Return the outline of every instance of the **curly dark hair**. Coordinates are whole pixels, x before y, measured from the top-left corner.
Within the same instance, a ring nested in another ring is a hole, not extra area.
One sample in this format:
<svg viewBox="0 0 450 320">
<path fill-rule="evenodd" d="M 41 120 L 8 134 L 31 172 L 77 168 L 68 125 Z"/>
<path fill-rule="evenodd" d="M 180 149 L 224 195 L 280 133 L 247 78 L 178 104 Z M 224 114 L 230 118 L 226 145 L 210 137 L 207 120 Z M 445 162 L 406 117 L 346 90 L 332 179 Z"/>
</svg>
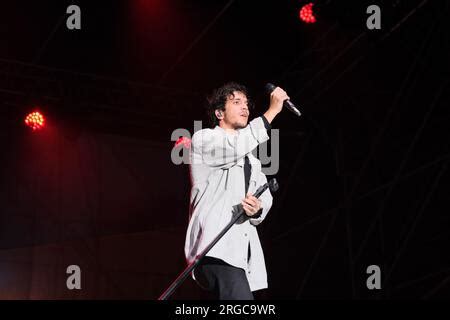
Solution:
<svg viewBox="0 0 450 320">
<path fill-rule="evenodd" d="M 219 109 L 223 111 L 225 110 L 225 106 L 227 99 L 230 95 L 234 95 L 235 91 L 243 93 L 247 97 L 249 110 L 251 110 L 255 107 L 249 95 L 248 90 L 244 85 L 239 84 L 235 82 L 228 82 L 219 88 L 215 89 L 212 94 L 207 97 L 207 102 L 206 109 L 208 117 L 209 123 L 212 128 L 219 124 L 219 120 L 215 114 L 215 110 Z"/>
</svg>

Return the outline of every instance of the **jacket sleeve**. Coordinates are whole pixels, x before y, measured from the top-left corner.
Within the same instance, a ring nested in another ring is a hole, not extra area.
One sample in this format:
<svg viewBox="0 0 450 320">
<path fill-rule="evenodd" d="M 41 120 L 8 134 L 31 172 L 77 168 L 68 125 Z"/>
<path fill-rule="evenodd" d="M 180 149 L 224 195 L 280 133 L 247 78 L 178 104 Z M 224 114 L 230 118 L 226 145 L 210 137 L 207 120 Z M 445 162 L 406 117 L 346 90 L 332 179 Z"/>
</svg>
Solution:
<svg viewBox="0 0 450 320">
<path fill-rule="evenodd" d="M 249 220 L 252 225 L 256 226 L 262 222 L 264 220 L 268 213 L 271 208 L 272 204 L 273 198 L 269 189 L 268 187 L 261 195 L 259 198 L 262 202 L 261 207 L 262 207 L 261 212 L 256 218 L 250 218 Z M 258 186 L 260 186 L 266 183 L 267 179 L 265 175 L 261 172 L 260 177 L 258 182 Z"/>
<path fill-rule="evenodd" d="M 237 164 L 237 161 L 256 148 L 260 144 L 268 140 L 269 136 L 266 129 L 265 122 L 262 117 L 254 118 L 245 128 L 239 130 L 239 133 L 234 136 L 225 134 L 220 134 L 220 131 L 210 130 L 200 130 L 193 135 L 191 145 L 193 156 L 191 160 L 193 165 L 201 163 L 216 169 L 224 169 L 229 168 Z"/>
</svg>

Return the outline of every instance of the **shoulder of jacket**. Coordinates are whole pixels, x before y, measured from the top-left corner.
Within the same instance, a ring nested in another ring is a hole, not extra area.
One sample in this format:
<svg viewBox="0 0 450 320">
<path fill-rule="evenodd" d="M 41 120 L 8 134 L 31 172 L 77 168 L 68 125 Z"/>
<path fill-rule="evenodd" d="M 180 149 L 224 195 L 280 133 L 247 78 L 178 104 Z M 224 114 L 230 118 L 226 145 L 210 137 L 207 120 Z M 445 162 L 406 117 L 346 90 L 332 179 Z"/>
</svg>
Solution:
<svg viewBox="0 0 450 320">
<path fill-rule="evenodd" d="M 192 144 L 197 144 L 210 141 L 215 134 L 215 130 L 213 129 L 207 128 L 196 131 L 195 133 L 194 133 L 191 140 Z"/>
<path fill-rule="evenodd" d="M 193 135 L 192 138 L 192 139 L 197 138 L 209 136 L 213 134 L 214 133 L 214 129 L 207 128 L 196 131 Z"/>
</svg>

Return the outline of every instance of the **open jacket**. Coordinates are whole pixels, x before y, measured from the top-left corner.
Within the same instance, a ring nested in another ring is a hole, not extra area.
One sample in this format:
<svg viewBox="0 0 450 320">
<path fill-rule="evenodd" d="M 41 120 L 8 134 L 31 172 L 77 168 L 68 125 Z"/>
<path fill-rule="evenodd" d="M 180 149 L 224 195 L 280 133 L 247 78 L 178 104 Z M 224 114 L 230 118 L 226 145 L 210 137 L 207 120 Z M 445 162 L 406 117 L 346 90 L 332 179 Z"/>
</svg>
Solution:
<svg viewBox="0 0 450 320">
<path fill-rule="evenodd" d="M 190 168 L 192 186 L 190 200 L 189 223 L 185 243 L 185 257 L 190 264 L 231 220 L 233 215 L 237 213 L 237 207 L 245 196 L 244 163 L 244 157 L 247 156 L 251 165 L 251 172 L 248 191 L 253 194 L 257 188 L 267 182 L 266 176 L 261 172 L 261 163 L 251 152 L 260 144 L 269 139 L 267 130 L 270 126 L 265 118 L 259 117 L 254 119 L 244 128 L 237 130 L 237 134 L 229 133 L 217 125 L 214 129 L 205 129 L 197 131 L 191 139 Z M 252 291 L 267 288 L 267 276 L 264 257 L 256 226 L 263 221 L 272 205 L 272 197 L 268 188 L 259 198 L 262 202 L 262 209 L 259 216 L 239 221 L 225 234 L 209 252 L 207 256 L 218 258 L 233 266 L 244 269 Z M 250 259 L 248 257 L 250 247 Z"/>
</svg>

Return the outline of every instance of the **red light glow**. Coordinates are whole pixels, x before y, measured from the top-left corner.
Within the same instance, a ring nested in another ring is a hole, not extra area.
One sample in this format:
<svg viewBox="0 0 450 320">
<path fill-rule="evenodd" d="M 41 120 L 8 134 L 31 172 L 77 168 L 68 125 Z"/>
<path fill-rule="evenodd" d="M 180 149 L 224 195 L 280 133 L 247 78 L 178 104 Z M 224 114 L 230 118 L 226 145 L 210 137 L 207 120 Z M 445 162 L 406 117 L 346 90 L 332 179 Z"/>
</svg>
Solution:
<svg viewBox="0 0 450 320">
<path fill-rule="evenodd" d="M 313 3 L 310 3 L 303 6 L 300 11 L 299 14 L 300 19 L 306 23 L 315 23 L 316 21 L 312 7 L 313 7 Z"/>
<path fill-rule="evenodd" d="M 175 142 L 175 146 L 173 147 L 177 147 L 181 145 L 189 149 L 191 145 L 191 139 L 190 139 L 186 137 L 181 137 Z"/>
<path fill-rule="evenodd" d="M 27 115 L 26 119 L 25 120 L 25 124 L 31 128 L 33 130 L 37 130 L 42 129 L 45 125 L 45 119 L 43 115 L 39 112 L 35 111 Z"/>
</svg>

